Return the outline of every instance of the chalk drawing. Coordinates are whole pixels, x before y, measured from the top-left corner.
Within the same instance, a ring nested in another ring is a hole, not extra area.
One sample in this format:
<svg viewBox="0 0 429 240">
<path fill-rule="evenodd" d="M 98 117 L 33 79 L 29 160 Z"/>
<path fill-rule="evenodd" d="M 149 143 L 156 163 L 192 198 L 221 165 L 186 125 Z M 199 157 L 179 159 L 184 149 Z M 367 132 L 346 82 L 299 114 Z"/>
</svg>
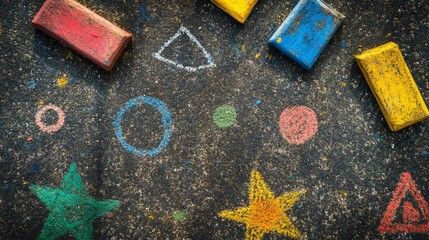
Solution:
<svg viewBox="0 0 429 240">
<path fill-rule="evenodd" d="M 253 105 L 256 106 L 257 106 L 262 103 L 262 101 L 258 99 L 256 99 L 253 101 Z"/>
<path fill-rule="evenodd" d="M 117 117 L 113 123 L 113 125 L 116 131 L 116 135 L 122 145 L 129 151 L 137 155 L 143 156 L 145 155 L 154 156 L 158 154 L 168 145 L 172 132 L 172 122 L 171 115 L 165 103 L 157 99 L 150 97 L 145 96 L 141 96 L 130 100 L 117 112 Z M 135 148 L 125 141 L 122 130 L 121 124 L 124 113 L 129 109 L 137 105 L 139 103 L 147 104 L 151 106 L 158 110 L 162 115 L 162 121 L 164 132 L 163 138 L 158 146 L 149 150 L 140 150 Z"/>
<path fill-rule="evenodd" d="M 401 176 L 398 184 L 391 200 L 384 214 L 377 232 L 383 234 L 412 233 L 429 233 L 429 209 L 427 201 L 423 197 L 418 189 L 416 184 L 409 173 L 405 172 Z M 402 219 L 398 216 L 398 209 L 400 206 L 402 202 L 402 209 L 400 209 L 399 213 L 402 213 Z M 410 203 L 406 197 L 407 195 L 413 199 Z M 416 204 L 418 209 L 416 209 L 414 204 Z"/>
<path fill-rule="evenodd" d="M 163 45 L 159 51 L 152 55 L 155 57 L 155 58 L 166 63 L 173 65 L 178 68 L 183 69 L 190 72 L 195 72 L 195 71 L 209 68 L 214 67 L 216 66 L 211 56 L 207 51 L 196 38 L 194 35 L 192 35 L 188 29 L 182 26 L 175 35 L 174 35 Z M 186 34 L 192 42 L 196 44 L 198 48 L 202 51 L 204 56 L 207 60 L 207 64 L 203 65 L 197 67 L 185 66 L 175 61 L 165 58 L 161 56 L 162 53 L 165 49 L 167 47 L 180 36 L 183 34 Z"/>
<path fill-rule="evenodd" d="M 251 171 L 249 194 L 249 206 L 233 210 L 225 210 L 219 213 L 220 217 L 246 224 L 246 231 L 245 235 L 246 239 L 253 240 L 262 239 L 266 233 L 277 233 L 292 238 L 300 238 L 300 233 L 299 231 L 288 217 L 285 212 L 291 209 L 300 196 L 304 194 L 306 190 L 297 191 L 284 194 L 278 197 L 274 197 L 274 193 L 270 190 L 259 172 L 255 170 Z"/>
<path fill-rule="evenodd" d="M 44 224 L 43 229 L 38 239 L 56 239 L 70 232 L 76 239 L 93 239 L 93 222 L 98 218 L 106 216 L 112 210 L 119 206 L 120 202 L 116 200 L 97 201 L 90 196 L 85 187 L 77 170 L 76 164 L 72 162 L 67 173 L 62 180 L 59 188 L 44 187 L 40 187 L 31 183 L 30 188 L 45 205 L 49 210 L 49 214 Z"/>
<path fill-rule="evenodd" d="M 70 49 L 67 53 L 67 57 L 66 58 L 68 59 L 73 60 L 73 54 L 71 50 Z"/>
<path fill-rule="evenodd" d="M 65 113 L 58 107 L 54 105 L 46 105 L 36 113 L 35 117 L 35 121 L 42 131 L 50 134 L 56 132 L 61 129 L 64 123 L 65 119 Z M 58 119 L 56 124 L 47 126 L 42 122 L 42 118 L 43 116 L 48 110 L 52 110 L 56 112 L 58 116 Z"/>
<path fill-rule="evenodd" d="M 144 6 L 140 6 L 139 11 L 140 9 L 140 16 L 142 21 L 146 21 L 150 19 L 151 18 L 149 14 Z"/>
<path fill-rule="evenodd" d="M 318 122 L 316 113 L 311 109 L 307 107 L 303 106 L 297 106 L 285 109 L 280 116 L 279 125 L 280 132 L 286 141 L 291 144 L 302 144 L 312 137 L 317 133 L 318 129 Z"/>
<path fill-rule="evenodd" d="M 36 83 L 34 79 L 30 79 L 28 83 L 28 88 L 32 90 L 36 88 Z"/>
<path fill-rule="evenodd" d="M 176 222 L 180 222 L 180 223 L 185 221 L 187 217 L 187 213 L 183 210 L 177 210 L 173 212 L 173 217 Z"/>
<path fill-rule="evenodd" d="M 66 86 L 69 82 L 68 80 L 69 80 L 67 75 L 65 73 L 63 76 L 57 79 L 57 83 L 58 87 L 62 88 L 62 87 Z"/>
<path fill-rule="evenodd" d="M 216 125 L 220 128 L 225 128 L 229 127 L 235 122 L 237 115 L 235 108 L 229 105 L 222 105 L 216 109 L 213 115 L 213 120 Z"/>
</svg>

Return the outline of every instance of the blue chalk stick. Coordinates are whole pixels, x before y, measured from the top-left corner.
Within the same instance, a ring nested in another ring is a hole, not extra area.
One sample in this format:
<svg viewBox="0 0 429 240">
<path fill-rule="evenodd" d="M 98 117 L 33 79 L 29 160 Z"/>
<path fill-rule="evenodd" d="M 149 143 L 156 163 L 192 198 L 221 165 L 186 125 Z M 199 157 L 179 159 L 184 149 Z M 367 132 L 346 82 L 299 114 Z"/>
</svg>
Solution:
<svg viewBox="0 0 429 240">
<path fill-rule="evenodd" d="M 269 43 L 294 60 L 307 70 L 310 70 L 321 53 L 341 23 L 345 16 L 320 0 L 300 0 L 296 7 L 292 11 L 279 28 L 269 40 Z"/>
</svg>

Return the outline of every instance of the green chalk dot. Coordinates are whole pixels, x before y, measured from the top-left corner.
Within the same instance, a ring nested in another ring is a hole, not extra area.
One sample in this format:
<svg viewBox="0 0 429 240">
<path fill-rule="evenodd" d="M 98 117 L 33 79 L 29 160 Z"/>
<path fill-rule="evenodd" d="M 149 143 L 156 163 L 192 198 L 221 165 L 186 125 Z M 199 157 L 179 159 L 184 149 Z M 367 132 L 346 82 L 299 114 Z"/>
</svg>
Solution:
<svg viewBox="0 0 429 240">
<path fill-rule="evenodd" d="M 213 115 L 213 120 L 216 125 L 221 128 L 225 128 L 229 127 L 235 122 L 237 115 L 235 108 L 229 105 L 222 105 L 216 109 Z"/>
<path fill-rule="evenodd" d="M 185 221 L 187 217 L 187 213 L 185 211 L 181 210 L 177 210 L 173 212 L 173 217 L 175 220 L 175 221 L 179 222 L 183 222 Z"/>
</svg>

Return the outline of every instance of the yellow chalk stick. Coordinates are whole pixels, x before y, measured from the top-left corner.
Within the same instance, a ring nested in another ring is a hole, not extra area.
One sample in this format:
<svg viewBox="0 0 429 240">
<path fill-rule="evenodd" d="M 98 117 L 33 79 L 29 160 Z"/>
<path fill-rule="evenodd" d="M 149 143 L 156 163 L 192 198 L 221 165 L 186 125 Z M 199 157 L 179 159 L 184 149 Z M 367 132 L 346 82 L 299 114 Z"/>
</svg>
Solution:
<svg viewBox="0 0 429 240">
<path fill-rule="evenodd" d="M 391 130 L 397 131 L 411 125 L 429 118 L 429 112 L 412 76 L 404 60 L 401 52 L 397 44 L 390 42 L 380 46 L 363 52 L 363 53 L 355 56 L 356 60 L 368 83 L 374 95 Z"/>
<path fill-rule="evenodd" d="M 258 0 L 210 0 L 219 7 L 237 20 L 241 23 L 244 23 L 254 7 Z"/>
</svg>

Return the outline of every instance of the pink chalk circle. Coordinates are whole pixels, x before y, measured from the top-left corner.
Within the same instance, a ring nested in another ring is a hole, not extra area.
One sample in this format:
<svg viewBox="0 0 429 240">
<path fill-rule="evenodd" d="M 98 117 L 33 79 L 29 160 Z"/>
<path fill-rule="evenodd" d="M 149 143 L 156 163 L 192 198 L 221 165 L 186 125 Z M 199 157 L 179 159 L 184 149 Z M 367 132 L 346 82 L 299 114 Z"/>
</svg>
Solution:
<svg viewBox="0 0 429 240">
<path fill-rule="evenodd" d="M 65 119 L 65 114 L 59 107 L 52 105 L 46 105 L 36 113 L 35 117 L 35 121 L 42 131 L 48 133 L 53 133 L 59 130 L 60 130 L 64 123 Z M 58 116 L 58 119 L 56 124 L 47 126 L 42 122 L 42 117 L 48 110 L 52 110 L 56 112 Z"/>
<path fill-rule="evenodd" d="M 312 137 L 317 133 L 318 129 L 318 122 L 316 113 L 311 109 L 307 107 L 303 106 L 296 106 L 291 108 L 286 108 L 282 113 L 279 120 L 279 130 L 283 137 L 288 143 L 293 144 L 302 144 Z"/>
</svg>

